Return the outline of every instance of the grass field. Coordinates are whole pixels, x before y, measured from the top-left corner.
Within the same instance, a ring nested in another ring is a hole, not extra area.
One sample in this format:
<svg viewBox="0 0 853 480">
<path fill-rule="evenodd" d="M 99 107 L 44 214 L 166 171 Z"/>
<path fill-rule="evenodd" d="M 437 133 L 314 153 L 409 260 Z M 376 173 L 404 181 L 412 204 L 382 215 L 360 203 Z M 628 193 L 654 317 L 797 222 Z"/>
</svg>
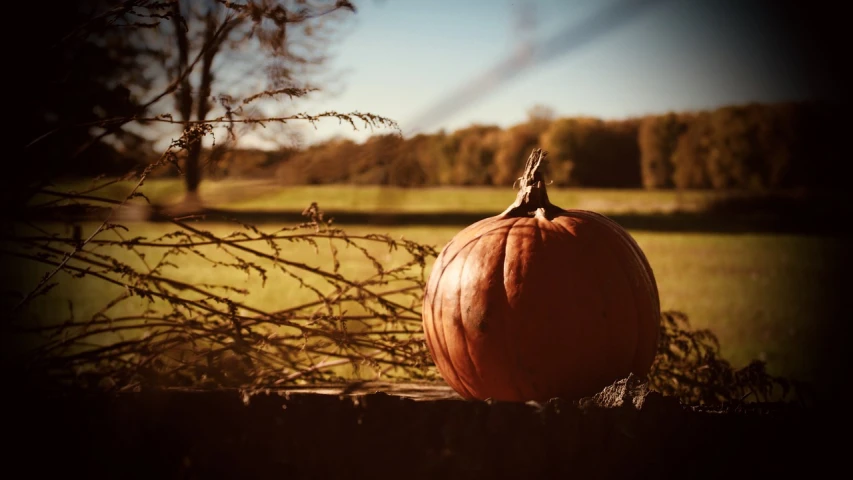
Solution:
<svg viewBox="0 0 853 480">
<path fill-rule="evenodd" d="M 631 231 L 646 253 L 656 274 L 663 310 L 680 310 L 688 315 L 694 328 L 710 328 L 720 339 L 723 355 L 738 367 L 753 359 L 766 360 L 772 373 L 810 379 L 825 325 L 834 321 L 835 305 L 826 301 L 826 285 L 832 285 L 841 271 L 837 258 L 849 258 L 842 238 L 805 235 L 694 233 Z M 282 187 L 264 180 L 203 181 L 200 193 L 207 206 L 240 210 L 302 210 L 312 202 L 333 215 L 337 211 L 430 212 L 501 212 L 515 199 L 513 188 L 436 188 L 414 189 L 343 185 Z M 552 202 L 564 208 L 585 208 L 605 213 L 638 212 L 700 211 L 715 200 L 733 193 L 581 189 L 548 189 Z M 201 257 L 183 256 L 169 275 L 194 284 L 215 282 L 249 289 L 245 302 L 270 312 L 312 299 L 313 294 L 282 274 L 271 271 L 265 287 L 259 278 L 231 268 L 215 267 Z M 94 279 L 71 279 L 60 274 L 61 284 L 34 305 L 33 313 L 59 320 L 72 314 L 86 319 L 122 290 Z M 462 226 L 398 226 L 388 227 L 354 226 L 345 228 L 349 234 L 386 233 L 441 248 Z M 183 185 L 179 179 L 149 179 L 141 190 L 154 204 L 168 204 L 182 199 Z M 284 257 L 328 268 L 331 257 L 306 245 L 282 242 Z M 349 278 L 362 278 L 373 273 L 373 265 L 353 249 L 341 251 L 342 270 Z M 34 285 L 45 270 L 9 261 L 5 280 L 16 279 L 18 290 Z M 140 236 L 152 239 L 176 229 L 168 224 L 129 222 L 125 238 Z M 121 181 L 96 192 L 101 196 L 122 200 L 134 183 Z M 386 267 L 402 260 L 403 253 L 388 253 L 384 244 L 368 247 Z M 204 223 L 201 227 L 222 236 L 238 229 L 235 225 Z M 75 181 L 56 186 L 56 190 L 86 190 L 92 181 Z M 141 268 L 140 260 L 128 251 L 112 251 L 114 255 Z M 113 313 L 143 308 L 143 303 L 122 303 Z M 221 250 L 207 246 L 203 250 L 214 258 L 224 258 Z M 146 251 L 146 261 L 155 262 L 163 249 Z M 282 225 L 265 224 L 258 227 L 271 233 Z M 56 198 L 43 195 L 35 203 Z M 268 268 L 266 260 L 251 259 Z"/>
<path fill-rule="evenodd" d="M 397 212 L 500 212 L 514 200 L 516 190 L 510 187 L 446 187 L 410 188 L 379 186 L 335 185 L 289 186 L 283 189 L 278 183 L 264 180 L 235 179 L 223 181 L 204 181 L 198 193 L 209 207 L 242 210 L 302 210 L 312 202 L 317 202 L 322 209 L 329 211 L 339 210 Z M 564 208 L 581 208 L 613 213 L 632 212 L 669 212 L 674 210 L 689 211 L 701 210 L 714 200 L 737 194 L 733 192 L 618 189 L 549 188 L 548 193 L 552 202 Z M 162 205 L 180 201 L 185 190 L 180 179 L 150 179 L 139 189 L 152 203 Z M 99 196 L 121 201 L 131 190 L 136 182 L 123 181 L 109 185 L 97 191 Z M 62 191 L 84 191 L 103 181 L 97 182 L 80 180 L 57 185 L 54 189 Z M 33 203 L 57 199 L 49 196 L 39 196 Z"/>
<path fill-rule="evenodd" d="M 767 360 L 771 372 L 801 378 L 809 378 L 822 324 L 827 315 L 821 284 L 830 280 L 835 273 L 833 261 L 845 247 L 842 241 L 810 236 L 691 234 L 636 231 L 632 233 L 647 255 L 656 274 L 663 310 L 680 310 L 689 316 L 694 327 L 711 329 L 720 339 L 723 355 L 738 367 L 753 359 Z M 247 288 L 250 292 L 244 302 L 268 311 L 275 311 L 312 298 L 312 293 L 285 276 L 272 271 L 265 287 L 259 277 L 232 269 L 213 266 L 201 257 L 185 256 L 179 259 L 180 268 L 168 270 L 170 276 L 192 283 L 220 283 Z M 70 317 L 85 318 L 99 310 L 111 299 L 121 292 L 121 288 L 95 279 L 72 279 L 64 274 L 59 276 L 60 285 L 36 303 L 32 313 L 57 320 Z M 345 229 L 349 234 L 383 233 L 441 247 L 458 231 L 457 227 L 353 227 Z M 282 242 L 283 256 L 317 266 L 330 266 L 330 257 L 321 249 L 319 255 L 308 245 Z M 351 278 L 363 278 L 373 273 L 373 265 L 353 249 L 341 251 L 342 272 Z M 142 236 L 152 239 L 175 229 L 167 224 L 130 223 L 124 237 Z M 6 267 L 12 278 L 23 280 L 22 287 L 34 285 L 45 270 L 17 263 Z M 387 247 L 376 245 L 370 251 L 387 266 L 400 262 L 404 254 L 387 252 Z M 226 235 L 239 227 L 220 224 L 202 224 L 203 228 L 219 235 Z M 118 257 L 141 268 L 140 260 L 127 251 L 112 251 Z M 122 309 L 142 309 L 145 303 L 122 303 L 112 314 L 119 315 Z M 204 247 L 206 254 L 223 259 L 225 255 L 215 247 Z M 146 261 L 155 262 L 162 251 L 146 250 Z M 261 231 L 273 232 L 281 226 L 263 225 Z M 269 261 L 251 259 L 269 268 Z"/>
</svg>

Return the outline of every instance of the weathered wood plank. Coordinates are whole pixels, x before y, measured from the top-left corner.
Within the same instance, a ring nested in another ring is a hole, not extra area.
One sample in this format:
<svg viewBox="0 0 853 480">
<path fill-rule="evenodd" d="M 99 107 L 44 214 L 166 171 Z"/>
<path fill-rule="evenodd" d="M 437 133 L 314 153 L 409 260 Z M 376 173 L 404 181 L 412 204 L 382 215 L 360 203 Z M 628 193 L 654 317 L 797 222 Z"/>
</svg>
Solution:
<svg viewBox="0 0 853 480">
<path fill-rule="evenodd" d="M 90 478 L 372 478 L 468 478 L 766 478 L 808 473 L 810 478 L 832 469 L 833 445 L 819 430 L 823 412 L 789 404 L 737 405 L 720 409 L 694 409 L 625 380 L 593 397 L 576 401 L 554 399 L 541 405 L 461 400 L 444 385 L 415 383 L 397 384 L 374 382 L 356 385 L 328 385 L 260 391 L 169 389 L 133 392 L 54 395 L 18 393 L 7 410 L 5 437 L 13 440 L 6 468 L 25 468 L 31 478 L 84 475 Z"/>
</svg>

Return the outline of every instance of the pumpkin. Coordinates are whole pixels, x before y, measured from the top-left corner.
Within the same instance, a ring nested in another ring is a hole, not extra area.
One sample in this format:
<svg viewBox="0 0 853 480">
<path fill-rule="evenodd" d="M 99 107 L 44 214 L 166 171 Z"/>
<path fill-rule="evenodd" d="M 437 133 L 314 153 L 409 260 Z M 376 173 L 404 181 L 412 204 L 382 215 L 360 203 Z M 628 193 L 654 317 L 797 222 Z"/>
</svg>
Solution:
<svg viewBox="0 0 853 480">
<path fill-rule="evenodd" d="M 629 374 L 647 376 L 656 353 L 660 322 L 659 298 L 655 277 L 645 254 L 627 231 L 608 217 L 591 211 L 559 208 L 549 202 L 542 171 L 547 153 L 535 148 L 526 163 L 516 201 L 500 214 L 479 221 L 459 231 L 439 253 L 430 272 L 423 296 L 422 323 L 428 350 L 442 378 L 465 399 L 509 401 L 544 401 L 556 397 L 576 399 L 593 394 Z"/>
</svg>

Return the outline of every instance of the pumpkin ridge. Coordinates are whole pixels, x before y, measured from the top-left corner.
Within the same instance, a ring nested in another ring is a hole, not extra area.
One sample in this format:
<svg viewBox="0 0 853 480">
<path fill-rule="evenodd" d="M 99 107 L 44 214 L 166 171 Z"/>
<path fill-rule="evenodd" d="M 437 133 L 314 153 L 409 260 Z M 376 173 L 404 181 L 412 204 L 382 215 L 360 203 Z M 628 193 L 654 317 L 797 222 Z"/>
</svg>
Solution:
<svg viewBox="0 0 853 480">
<path fill-rule="evenodd" d="M 536 216 L 534 216 L 533 225 L 537 232 L 539 244 L 542 249 L 542 256 L 546 250 L 546 237 L 547 233 L 545 231 L 539 224 L 540 218 L 543 218 L 551 224 L 551 218 L 546 217 L 545 214 L 540 215 L 538 214 L 544 210 L 537 210 Z M 540 387 L 534 379 L 529 382 L 530 390 L 533 394 L 533 398 L 542 398 L 543 394 Z M 543 188 L 543 193 L 546 203 L 547 201 L 547 195 L 545 194 Z M 544 387 L 547 389 L 551 387 L 550 383 Z M 543 258 L 538 260 L 543 261 Z M 548 261 L 545 258 L 544 261 Z"/>
<path fill-rule="evenodd" d="M 474 357 L 471 353 L 471 346 L 467 339 L 467 329 L 465 325 L 465 312 L 463 308 L 461 281 L 454 284 L 457 295 L 456 303 L 459 309 L 459 317 L 450 316 L 449 322 L 442 322 L 442 330 L 446 338 L 446 327 L 450 324 L 459 323 L 459 328 L 465 334 L 461 336 L 465 342 L 465 355 L 467 359 L 468 368 L 473 372 L 473 380 L 462 373 L 466 369 L 457 370 L 455 364 L 450 365 L 457 380 L 466 392 L 481 390 L 484 383 L 484 378 L 480 365 L 475 362 Z M 465 229 L 467 239 L 462 246 L 456 250 L 445 264 L 445 271 L 453 262 L 457 261 L 459 255 L 463 255 L 463 263 L 460 267 L 460 280 L 467 267 L 467 261 L 470 257 L 482 238 L 497 230 L 504 228 L 500 225 L 496 226 L 492 224 L 497 217 L 490 217 L 474 224 Z M 475 384 L 480 385 L 481 389 L 475 389 Z M 441 277 L 446 273 L 442 270 Z M 472 393 L 471 398 L 476 398 Z M 448 351 L 446 346 L 444 353 Z"/>
<path fill-rule="evenodd" d="M 659 336 L 660 312 L 660 302 L 659 293 L 655 279 L 653 270 L 647 258 L 633 237 L 626 232 L 621 237 L 634 253 L 634 258 L 641 266 L 640 270 L 643 275 L 643 289 L 648 294 L 655 312 L 656 318 L 654 319 L 655 325 L 655 345 Z M 641 365 L 649 364 L 653 363 L 656 352 L 652 351 L 651 358 L 640 361 L 635 359 L 635 362 L 640 362 Z M 589 213 L 603 217 L 605 221 L 618 227 L 617 223 L 608 217 L 594 212 Z M 644 332 L 648 330 L 641 327 L 639 331 Z"/>
<path fill-rule="evenodd" d="M 449 357 L 446 340 L 444 337 L 444 332 L 439 329 L 434 319 L 440 316 L 440 312 L 436 314 L 434 306 L 430 310 L 430 320 L 427 327 L 432 331 L 432 337 L 436 346 L 436 350 L 440 355 L 433 355 L 433 360 L 437 367 L 446 375 L 450 377 L 446 380 L 455 388 L 458 386 L 465 390 L 466 394 L 471 395 L 458 378 L 454 368 L 447 360 Z M 441 368 L 441 364 L 445 364 L 448 368 Z M 439 311 L 444 307 L 439 304 Z M 428 342 L 428 346 L 433 342 Z"/>
<path fill-rule="evenodd" d="M 636 240 L 625 231 L 625 235 L 620 235 L 620 237 L 624 239 L 641 263 L 644 268 L 643 270 L 646 277 L 649 277 L 649 271 L 653 274 L 653 270 L 646 257 Z M 591 217 L 597 217 L 614 227 L 617 232 L 623 231 L 622 227 L 612 219 L 599 213 L 591 211 L 579 210 Z M 650 293 L 654 292 L 654 296 L 659 298 L 659 291 L 658 291 L 656 282 L 650 282 L 653 288 Z"/>
<path fill-rule="evenodd" d="M 540 255 L 534 258 L 524 253 L 528 249 L 544 248 L 546 230 L 536 217 L 509 217 L 518 219 L 514 224 L 517 230 L 522 229 L 532 231 L 520 236 L 517 244 L 513 246 L 513 253 L 518 266 L 524 267 L 521 276 L 522 280 L 532 270 L 537 270 L 537 265 L 549 261 Z M 511 308 L 513 315 L 513 334 L 505 337 L 504 342 L 513 342 L 521 339 L 525 342 L 537 340 L 531 336 L 531 330 L 536 328 L 530 324 L 540 319 L 531 315 L 529 311 L 524 309 L 525 299 L 529 299 L 532 290 L 525 289 L 523 283 L 507 288 L 508 273 L 512 270 L 508 265 L 504 267 L 505 276 L 504 281 L 505 291 L 515 290 L 516 302 Z M 520 399 L 526 399 L 531 398 L 542 399 L 542 385 L 534 379 L 529 377 L 529 367 L 534 366 L 539 370 L 538 366 L 540 362 L 534 353 L 531 359 L 531 346 L 526 343 L 524 347 L 520 346 L 512 350 L 509 366 L 523 378 L 522 382 L 516 384 L 516 391 L 521 395 Z M 534 352 L 540 352 L 543 350 L 533 347 Z M 507 294 L 507 305 L 510 306 L 510 298 Z M 506 249 L 509 249 L 509 241 L 507 241 Z"/>
<path fill-rule="evenodd" d="M 442 286 L 442 280 L 447 269 L 457 257 L 459 253 L 464 247 L 454 253 L 450 259 L 445 261 L 443 253 L 448 252 L 450 245 L 447 245 L 440 256 L 443 263 L 439 265 L 440 271 L 433 288 L 429 289 L 432 297 L 432 304 L 430 310 L 430 319 L 429 323 L 436 342 L 441 354 L 438 359 L 434 357 L 433 361 L 440 370 L 446 370 L 446 374 L 452 377 L 447 382 L 460 388 L 464 391 L 463 396 L 468 396 L 473 397 L 472 393 L 460 378 L 460 376 L 452 362 L 447 360 L 451 358 L 447 339 L 445 322 L 438 322 L 437 319 L 442 318 L 441 314 L 444 310 L 444 302 L 439 302 L 439 312 L 435 312 L 435 303 L 436 299 L 440 299 L 439 293 Z M 439 363 L 445 363 L 447 368 L 443 369 L 439 368 Z"/>
<path fill-rule="evenodd" d="M 429 321 L 423 322 L 425 331 L 430 330 L 432 334 L 427 333 L 427 345 L 430 350 L 433 361 L 438 368 L 443 372 L 447 370 L 445 375 L 452 376 L 446 381 L 452 385 L 460 385 L 454 370 L 447 360 L 449 358 L 449 354 L 444 337 L 443 332 L 439 332 L 434 319 L 440 316 L 443 305 L 439 304 L 439 312 L 435 311 L 434 294 L 429 310 Z M 440 364 L 448 364 L 448 369 L 442 369 Z M 431 347 L 434 343 L 435 347 Z"/>
<path fill-rule="evenodd" d="M 433 304 L 447 269 L 465 249 L 473 249 L 472 243 L 477 243 L 484 233 L 482 231 L 490 226 L 488 221 L 494 216 L 477 222 L 468 227 L 468 236 L 473 236 L 455 251 L 452 251 L 451 246 L 459 242 L 452 240 L 443 248 L 437 260 L 442 260 L 438 262 L 439 272 L 431 296 Z M 442 318 L 435 313 L 434 308 L 430 310 L 431 316 L 430 323 L 440 350 L 442 360 L 447 366 L 448 373 L 454 377 L 455 382 L 449 381 L 458 385 L 473 398 L 471 386 L 463 380 L 462 375 L 451 362 L 443 361 L 450 357 L 447 330 L 447 322 L 441 322 L 440 326 L 436 325 L 436 318 Z M 470 350 L 468 346 L 466 337 L 466 354 L 470 359 Z M 461 303 L 457 299 L 457 303 L 461 313 Z M 460 276 L 464 270 L 464 263 L 460 270 Z M 428 284 L 428 289 L 433 282 L 431 280 Z M 434 363 L 438 364 L 437 359 L 433 358 Z M 457 291 L 461 291 L 457 283 Z M 476 376 L 480 376 L 479 371 Z"/>
<path fill-rule="evenodd" d="M 636 362 L 636 358 L 639 348 L 639 340 L 642 320 L 642 316 L 639 312 L 639 303 L 634 279 L 630 272 L 623 263 L 622 258 L 627 254 L 623 251 L 624 241 L 621 235 L 617 235 L 617 239 L 611 242 L 601 242 L 604 248 L 619 259 L 615 262 L 620 272 L 627 283 L 631 295 L 633 307 L 631 311 L 633 315 L 633 324 L 636 334 L 631 346 L 632 350 L 629 362 L 629 372 L 624 373 L 624 377 L 630 373 L 637 375 L 641 373 L 633 370 L 637 369 Z M 628 247 L 627 256 L 635 263 L 634 252 Z M 611 226 L 603 223 L 597 223 L 601 228 L 610 229 L 612 230 Z M 612 335 L 615 333 L 609 330 L 607 335 Z"/>
<path fill-rule="evenodd" d="M 517 379 L 515 364 L 513 358 L 515 353 L 509 344 L 510 338 L 517 338 L 517 333 L 514 329 L 516 312 L 510 307 L 509 294 L 507 287 L 507 270 L 509 266 L 507 262 L 510 258 L 507 250 L 512 231 L 522 218 L 512 218 L 511 222 L 503 239 L 501 248 L 503 257 L 501 262 L 503 266 L 500 273 L 500 280 L 503 287 L 503 298 L 506 304 L 506 311 L 503 340 L 503 350 L 508 363 L 511 367 L 507 373 L 516 395 L 520 398 L 524 398 L 524 393 Z"/>
<path fill-rule="evenodd" d="M 650 302 L 659 317 L 659 300 L 655 288 L 654 292 L 648 288 L 649 284 L 655 284 L 650 277 L 651 268 L 635 240 L 614 221 L 607 216 L 594 212 L 577 209 L 574 213 L 594 221 L 598 220 L 599 224 L 613 231 L 621 244 L 627 248 L 629 261 L 633 264 L 640 267 L 632 270 L 641 270 L 642 278 L 639 286 L 649 297 Z M 639 337 L 647 330 L 643 324 L 644 320 L 643 315 L 636 315 L 637 337 L 635 341 L 634 353 L 631 368 L 638 371 L 631 372 L 637 375 L 641 374 L 640 370 L 646 370 L 646 359 L 639 360 L 638 356 L 643 353 L 640 347 L 642 341 Z M 639 306 L 636 288 L 633 284 L 633 280 L 629 274 L 626 278 L 632 281 L 631 292 L 635 307 L 634 311 L 638 311 Z M 620 269 L 624 275 L 627 271 L 623 263 L 618 261 Z"/>
<path fill-rule="evenodd" d="M 470 254 L 480 242 L 483 237 L 482 232 L 476 231 L 476 237 L 467 243 L 464 248 L 469 248 L 469 254 L 464 256 L 459 272 L 459 279 L 456 284 L 457 299 L 456 302 L 459 309 L 459 317 L 453 319 L 453 323 L 458 323 L 464 334 L 461 339 L 464 344 L 465 356 L 467 363 L 472 367 L 473 373 L 475 378 L 473 382 L 469 382 L 465 375 L 459 375 L 461 380 L 465 383 L 468 390 L 478 390 L 477 388 L 473 388 L 475 383 L 482 385 L 484 382 L 483 376 L 477 363 L 471 353 L 470 343 L 468 339 L 465 317 L 467 313 L 463 307 L 462 296 L 463 291 L 462 287 L 462 278 L 465 274 L 466 268 L 468 261 L 472 256 Z"/>
</svg>

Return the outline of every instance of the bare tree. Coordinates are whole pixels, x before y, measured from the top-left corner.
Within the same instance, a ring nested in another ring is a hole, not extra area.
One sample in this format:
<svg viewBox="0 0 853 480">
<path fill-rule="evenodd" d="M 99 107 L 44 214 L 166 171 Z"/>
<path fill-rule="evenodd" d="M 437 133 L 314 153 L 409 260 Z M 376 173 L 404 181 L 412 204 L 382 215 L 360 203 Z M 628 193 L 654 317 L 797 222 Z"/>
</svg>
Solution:
<svg viewBox="0 0 853 480">
<path fill-rule="evenodd" d="M 27 134 L 29 152 L 58 138 L 58 131 L 86 132 L 78 146 L 60 148 L 69 153 L 60 160 L 65 165 L 78 165 L 83 155 L 120 138 L 145 138 L 156 144 L 161 140 L 180 137 L 180 154 L 168 158 L 185 178 L 187 196 L 178 211 L 194 210 L 202 205 L 198 195 L 204 162 L 214 161 L 249 131 L 280 129 L 275 140 L 291 141 L 286 128 L 291 121 L 316 122 L 325 117 L 355 125 L 360 120 L 365 127 L 397 127 L 395 121 L 368 113 L 331 111 L 313 114 L 296 112 L 294 101 L 321 89 L 314 83 L 327 68 L 329 48 L 346 21 L 357 10 L 349 0 L 246 0 L 239 2 L 227 0 L 99 0 L 75 9 L 77 23 L 52 41 L 73 59 L 65 62 L 80 69 L 83 47 L 94 47 L 110 75 L 90 81 L 126 103 L 126 109 L 111 109 L 96 115 L 70 115 L 60 128 L 48 127 L 42 134 L 36 130 L 46 123 L 40 118 L 35 123 L 35 133 Z"/>
<path fill-rule="evenodd" d="M 13 134 L 5 136 L 13 150 L 10 157 L 16 160 L 16 174 L 3 176 L 2 205 L 16 209 L 26 204 L 35 193 L 55 178 L 71 175 L 119 174 L 151 156 L 147 139 L 136 132 L 122 128 L 111 128 L 108 136 L 94 126 L 118 118 L 131 118 L 144 112 L 124 85 L 134 83 L 137 89 L 146 91 L 153 87 L 144 73 L 146 59 L 139 55 L 126 30 L 120 31 L 115 26 L 115 15 L 121 15 L 121 3 L 114 0 L 85 2 L 65 2 L 46 8 L 41 2 L 20 2 L 14 5 L 19 14 L 13 18 L 39 18 L 37 23 L 16 33 L 16 46 L 10 50 L 15 71 L 10 77 L 14 99 L 25 99 L 26 108 L 20 108 L 19 120 L 12 123 Z"/>
<path fill-rule="evenodd" d="M 266 120 L 278 120 L 281 125 L 290 113 L 280 99 L 301 97 L 319 89 L 310 82 L 327 60 L 328 47 L 342 21 L 355 12 L 355 6 L 347 0 L 258 0 L 243 2 L 220 0 L 191 1 L 176 0 L 169 2 L 146 2 L 134 12 L 145 17 L 163 19 L 151 28 L 135 30 L 140 42 L 156 62 L 151 63 L 174 102 L 174 115 L 163 105 L 153 108 L 157 120 L 175 124 L 186 132 L 205 124 L 216 126 L 210 141 L 199 138 L 187 146 L 180 166 L 184 175 L 187 193 L 184 208 L 192 209 L 200 206 L 198 191 L 202 176 L 203 153 L 209 141 L 211 149 L 207 160 L 215 160 L 243 133 L 258 126 L 268 126 Z"/>
</svg>

